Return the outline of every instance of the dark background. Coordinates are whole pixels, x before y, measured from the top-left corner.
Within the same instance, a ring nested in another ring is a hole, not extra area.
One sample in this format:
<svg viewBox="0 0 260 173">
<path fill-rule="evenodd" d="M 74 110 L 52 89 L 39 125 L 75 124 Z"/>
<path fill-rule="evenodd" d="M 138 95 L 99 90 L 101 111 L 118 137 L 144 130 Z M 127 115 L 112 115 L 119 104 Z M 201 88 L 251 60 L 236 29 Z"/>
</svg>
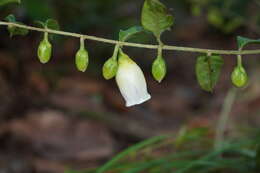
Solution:
<svg viewBox="0 0 260 173">
<path fill-rule="evenodd" d="M 51 41 L 54 49 L 52 60 L 46 65 L 41 65 L 37 58 L 37 47 L 42 37 L 42 33 L 32 32 L 26 37 L 19 36 L 10 38 L 5 27 L 1 26 L 0 31 L 0 173 L 61 172 L 69 168 L 82 169 L 99 166 L 107 160 L 111 159 L 115 154 L 143 139 L 162 134 L 177 134 L 182 127 L 206 127 L 214 131 L 226 93 L 232 86 L 229 75 L 236 64 L 236 56 L 224 56 L 225 63 L 220 80 L 213 93 L 207 93 L 201 90 L 197 83 L 194 71 L 194 66 L 197 54 L 171 51 L 165 51 L 164 56 L 167 62 L 168 70 L 166 79 L 160 84 L 153 80 L 150 72 L 153 60 L 156 56 L 156 51 L 137 48 L 125 48 L 125 52 L 137 62 L 144 71 L 148 84 L 148 90 L 152 96 L 151 100 L 139 106 L 126 108 L 114 80 L 106 81 L 102 78 L 102 65 L 112 55 L 113 45 L 86 40 L 86 44 L 90 57 L 90 65 L 86 73 L 77 72 L 74 63 L 74 56 L 79 46 L 79 40 L 68 37 L 57 36 Z M 201 1 L 191 0 L 165 0 L 164 2 L 170 9 L 175 18 L 175 24 L 171 32 L 166 32 L 162 38 L 164 43 L 171 45 L 218 49 L 237 49 L 235 36 L 240 35 L 256 39 L 260 37 L 260 0 L 205 0 Z M 118 31 L 136 25 L 140 25 L 140 14 L 143 2 L 139 0 L 76 0 L 23 0 L 20 5 L 11 4 L 0 8 L 0 16 L 1 20 L 11 13 L 15 15 L 18 21 L 31 25 L 37 20 L 44 21 L 49 18 L 53 18 L 59 21 L 62 30 L 113 39 L 118 39 Z M 239 91 L 231 116 L 231 120 L 228 127 L 230 136 L 239 136 L 248 135 L 249 130 L 259 128 L 260 84 L 259 55 L 244 56 L 244 63 L 250 77 L 248 88 Z M 150 34 L 142 34 L 133 40 L 136 42 L 156 44 L 155 40 Z M 248 49 L 256 49 L 259 45 L 252 45 Z"/>
</svg>

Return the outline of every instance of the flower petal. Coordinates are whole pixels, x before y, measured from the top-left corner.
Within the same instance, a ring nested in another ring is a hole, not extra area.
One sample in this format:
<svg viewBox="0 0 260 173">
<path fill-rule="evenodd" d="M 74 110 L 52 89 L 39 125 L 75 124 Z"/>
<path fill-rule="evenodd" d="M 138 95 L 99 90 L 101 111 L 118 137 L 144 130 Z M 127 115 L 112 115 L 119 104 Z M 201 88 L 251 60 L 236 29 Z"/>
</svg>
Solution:
<svg viewBox="0 0 260 173">
<path fill-rule="evenodd" d="M 151 95 L 147 92 L 147 86 L 144 75 L 142 71 L 138 65 L 129 58 L 127 57 L 129 59 L 124 59 L 120 61 L 119 62 L 119 66 L 116 77 L 116 81 L 119 87 L 120 91 L 124 98 L 126 102 L 126 106 L 128 107 L 140 104 L 150 99 Z"/>
</svg>

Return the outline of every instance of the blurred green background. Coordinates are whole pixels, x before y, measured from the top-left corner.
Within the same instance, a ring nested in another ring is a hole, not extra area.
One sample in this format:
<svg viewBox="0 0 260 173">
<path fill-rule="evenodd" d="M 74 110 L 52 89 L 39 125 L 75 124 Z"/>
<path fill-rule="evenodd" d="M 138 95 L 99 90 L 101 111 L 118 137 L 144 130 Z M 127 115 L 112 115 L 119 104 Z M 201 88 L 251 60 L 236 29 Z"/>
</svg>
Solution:
<svg viewBox="0 0 260 173">
<path fill-rule="evenodd" d="M 164 56 L 167 62 L 168 70 L 166 79 L 160 84 L 153 80 L 150 72 L 152 63 L 156 55 L 156 51 L 137 48 L 123 48 L 140 66 L 145 74 L 152 99 L 144 104 L 127 109 L 114 80 L 106 81 L 102 78 L 102 67 L 105 61 L 112 56 L 113 45 L 86 40 L 86 44 L 90 57 L 90 66 L 86 73 L 77 72 L 74 63 L 74 57 L 79 45 L 79 40 L 69 37 L 55 36 L 52 41 L 54 49 L 52 60 L 46 66 L 39 63 L 37 57 L 37 48 L 43 33 L 33 32 L 24 37 L 19 36 L 10 38 L 6 28 L 1 25 L 0 30 L 0 167 L 0 173 L 54 173 L 72 170 L 77 170 L 81 173 L 93 168 L 92 172 L 112 158 L 119 152 L 141 141 L 156 136 L 168 134 L 173 136 L 153 141 L 148 141 L 147 145 L 127 150 L 124 159 L 118 160 L 107 168 L 107 172 L 122 172 L 167 173 L 172 171 L 187 172 L 251 173 L 258 172 L 259 159 L 257 153 L 257 147 L 259 135 L 260 92 L 259 88 L 260 84 L 259 55 L 248 55 L 244 57 L 244 63 L 250 78 L 248 88 L 236 92 L 236 96 L 227 125 L 225 147 L 220 150 L 213 150 L 215 133 L 218 127 L 217 123 L 224 106 L 224 101 L 232 86 L 230 79 L 230 75 L 236 63 L 236 56 L 224 56 L 225 63 L 220 80 L 213 93 L 207 93 L 201 90 L 197 83 L 194 71 L 194 66 L 197 54 L 171 51 L 164 51 Z M 260 38 L 260 0 L 163 0 L 175 18 L 175 23 L 172 31 L 164 33 L 162 37 L 165 44 L 183 46 L 217 49 L 237 49 L 235 36 L 240 35 L 256 39 Z M 137 0 L 126 1 L 122 0 L 22 0 L 21 5 L 11 4 L 0 7 L 0 20 L 13 13 L 19 21 L 32 26 L 36 20 L 44 21 L 49 18 L 58 20 L 62 30 L 113 39 L 118 39 L 118 33 L 120 29 L 126 29 L 134 25 L 140 25 L 140 17 L 143 1 Z M 155 39 L 148 33 L 139 34 L 133 41 L 139 43 L 156 44 Z M 246 49 L 257 49 L 260 45 L 252 45 Z"/>
</svg>

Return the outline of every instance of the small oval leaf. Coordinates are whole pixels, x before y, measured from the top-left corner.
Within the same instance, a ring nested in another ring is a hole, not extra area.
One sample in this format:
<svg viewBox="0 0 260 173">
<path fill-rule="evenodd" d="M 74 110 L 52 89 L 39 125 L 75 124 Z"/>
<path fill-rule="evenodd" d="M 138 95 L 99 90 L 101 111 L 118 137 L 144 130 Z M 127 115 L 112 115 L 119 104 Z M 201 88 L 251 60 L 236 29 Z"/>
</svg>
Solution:
<svg viewBox="0 0 260 173">
<path fill-rule="evenodd" d="M 119 41 L 126 41 L 130 39 L 130 38 L 136 34 L 137 34 L 144 31 L 143 27 L 139 26 L 134 26 L 126 30 L 120 30 L 119 35 Z"/>
<path fill-rule="evenodd" d="M 248 44 L 255 43 L 259 44 L 260 43 L 260 39 L 252 39 L 240 36 L 238 36 L 237 39 L 237 43 L 239 48 L 241 49 Z"/>
<path fill-rule="evenodd" d="M 57 30 L 61 29 L 60 28 L 60 27 L 57 21 L 53 19 L 48 19 L 47 21 L 46 19 L 45 25 L 48 29 Z"/>
<path fill-rule="evenodd" d="M 35 23 L 41 27 L 46 28 L 53 30 L 60 30 L 60 27 L 57 21 L 53 19 L 48 19 L 44 22 L 39 21 L 35 21 L 37 22 Z M 54 34 L 49 34 L 50 39 L 52 40 L 55 38 L 53 37 L 57 35 Z"/>
<path fill-rule="evenodd" d="M 16 22 L 16 17 L 12 14 L 11 14 L 6 17 L 5 18 L 6 21 L 14 23 Z"/>
<path fill-rule="evenodd" d="M 9 27 L 7 28 L 10 35 L 10 37 L 17 35 L 25 36 L 26 35 L 29 33 L 29 30 L 24 28 L 17 27 L 11 24 L 7 26 Z M 4 19 L 9 22 L 23 25 L 24 24 L 20 22 L 16 22 L 16 19 L 14 15 L 12 14 L 9 15 Z"/>
<path fill-rule="evenodd" d="M 10 37 L 17 35 L 24 36 L 28 34 L 29 32 L 29 30 L 24 28 L 19 28 L 12 25 L 9 25 L 8 27 L 8 31 L 10 35 Z M 23 23 L 17 22 L 15 23 L 20 24 L 21 24 Z"/>
<path fill-rule="evenodd" d="M 208 56 L 204 55 L 206 56 L 201 56 L 197 58 L 196 67 L 196 73 L 197 79 L 202 89 L 209 92 L 212 92 L 219 78 L 223 64 L 224 64 L 224 62 L 221 56 L 216 56 L 218 55 L 212 56 Z"/>
<path fill-rule="evenodd" d="M 143 26 L 146 30 L 150 31 L 158 38 L 160 37 L 161 33 L 163 33 L 165 31 L 170 29 L 170 28 L 173 24 L 173 16 L 168 13 L 168 10 L 164 4 L 163 4 L 158 0 L 145 0 L 142 11 L 141 21 Z"/>
<path fill-rule="evenodd" d="M 36 26 L 41 28 L 45 28 L 45 23 L 41 21 L 37 20 L 38 21 L 34 21 L 34 22 Z"/>
</svg>

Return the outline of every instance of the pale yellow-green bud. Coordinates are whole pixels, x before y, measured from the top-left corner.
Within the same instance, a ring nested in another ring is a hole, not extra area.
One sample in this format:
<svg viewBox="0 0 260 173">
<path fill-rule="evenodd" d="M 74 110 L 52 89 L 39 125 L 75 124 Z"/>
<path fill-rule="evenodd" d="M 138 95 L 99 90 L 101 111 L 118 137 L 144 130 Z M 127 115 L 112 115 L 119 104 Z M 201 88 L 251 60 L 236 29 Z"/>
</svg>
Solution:
<svg viewBox="0 0 260 173">
<path fill-rule="evenodd" d="M 45 33 L 44 39 L 40 42 L 38 49 L 38 57 L 41 63 L 45 64 L 45 63 L 49 62 L 50 59 L 52 54 L 52 46 L 48 40 L 48 33 Z"/>
<path fill-rule="evenodd" d="M 79 71 L 84 72 L 85 72 L 88 66 L 89 60 L 89 56 L 87 50 L 84 48 L 80 48 L 76 54 L 75 61 L 76 66 Z"/>
<path fill-rule="evenodd" d="M 248 82 L 248 76 L 245 70 L 242 66 L 237 66 L 232 73 L 231 77 L 232 81 L 233 84 L 237 87 L 241 88 L 246 86 Z"/>
<path fill-rule="evenodd" d="M 160 56 L 158 56 L 153 63 L 152 68 L 152 72 L 154 79 L 158 81 L 159 82 L 160 82 L 165 78 L 167 70 L 166 64 L 164 59 Z"/>
<path fill-rule="evenodd" d="M 103 67 L 103 75 L 106 80 L 107 80 L 111 79 L 115 77 L 118 69 L 118 63 L 116 59 L 112 58 L 111 58 L 109 59 L 105 62 L 105 63 Z"/>
</svg>

